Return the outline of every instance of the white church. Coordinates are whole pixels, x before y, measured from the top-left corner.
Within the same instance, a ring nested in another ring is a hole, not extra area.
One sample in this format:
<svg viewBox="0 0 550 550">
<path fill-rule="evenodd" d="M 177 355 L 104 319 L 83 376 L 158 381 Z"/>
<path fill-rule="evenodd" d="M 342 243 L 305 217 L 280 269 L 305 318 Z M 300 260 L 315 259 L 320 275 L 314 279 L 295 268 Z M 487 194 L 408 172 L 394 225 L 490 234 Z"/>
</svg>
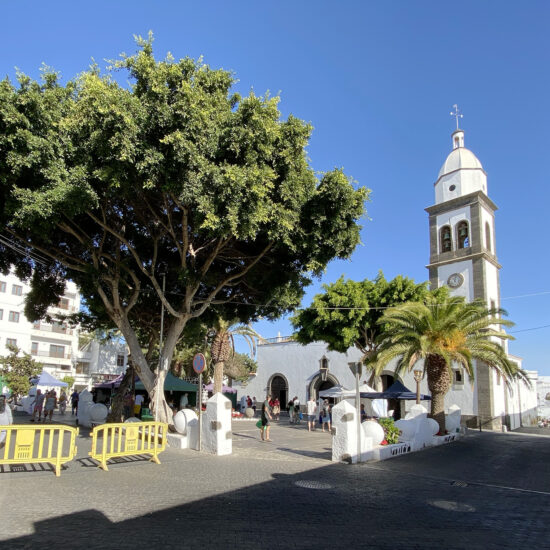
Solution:
<svg viewBox="0 0 550 550">
<path fill-rule="evenodd" d="M 426 208 L 429 218 L 430 257 L 428 266 L 431 289 L 447 284 L 452 294 L 463 296 L 468 300 L 483 299 L 489 306 L 500 307 L 499 265 L 496 254 L 495 212 L 497 208 L 488 196 L 487 175 L 480 161 L 464 144 L 464 132 L 457 128 L 452 135 L 452 149 L 442 166 L 435 182 L 435 205 Z M 319 342 L 304 346 L 286 338 L 278 337 L 258 347 L 258 371 L 245 382 L 236 385 L 239 400 L 243 395 L 257 398 L 260 403 L 268 392 L 279 398 L 284 409 L 289 399 L 297 396 L 303 405 L 312 394 L 317 398 L 318 392 L 339 384 L 348 389 L 355 388 L 355 378 L 347 364 L 360 361 L 360 352 L 353 347 L 345 354 L 328 351 L 325 343 Z M 483 364 L 476 363 L 476 380 L 471 384 L 461 368 L 455 367 L 452 386 L 445 399 L 446 409 L 455 404 L 461 408 L 463 425 L 491 430 L 512 429 L 537 423 L 537 371 L 527 371 L 532 383 L 532 389 L 519 380 L 509 389 L 499 375 Z M 390 402 L 390 408 L 397 408 L 396 417 L 402 417 L 415 401 Z M 394 382 L 393 364 L 389 363 L 381 378 L 384 390 Z M 414 392 L 417 384 L 411 372 L 404 375 L 400 381 Z M 424 379 L 421 383 L 421 393 L 429 394 L 427 384 Z M 509 355 L 521 367 L 521 358 Z M 366 381 L 367 374 L 363 374 L 361 382 Z"/>
</svg>

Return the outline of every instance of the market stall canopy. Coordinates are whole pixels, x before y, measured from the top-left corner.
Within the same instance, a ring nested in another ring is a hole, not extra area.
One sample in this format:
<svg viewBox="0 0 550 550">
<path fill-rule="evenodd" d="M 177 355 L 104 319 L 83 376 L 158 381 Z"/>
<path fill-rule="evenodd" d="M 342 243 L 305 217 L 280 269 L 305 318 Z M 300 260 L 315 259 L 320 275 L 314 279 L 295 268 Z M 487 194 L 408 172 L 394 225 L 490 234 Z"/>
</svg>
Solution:
<svg viewBox="0 0 550 550">
<path fill-rule="evenodd" d="M 197 385 L 193 384 L 181 379 L 176 377 L 169 372 L 166 377 L 164 385 L 164 391 L 176 391 L 193 392 L 197 392 Z M 142 382 L 140 381 L 135 383 L 135 390 L 144 390 L 145 388 Z"/>
<path fill-rule="evenodd" d="M 222 387 L 222 393 L 237 393 L 237 389 L 224 385 Z M 204 386 L 204 390 L 209 391 L 213 391 L 213 382 L 209 384 Z"/>
<path fill-rule="evenodd" d="M 345 393 L 351 391 L 345 389 L 342 385 L 337 385 L 328 389 L 319 392 L 319 398 L 341 398 L 345 396 Z"/>
<path fill-rule="evenodd" d="M 42 373 L 36 378 L 31 381 L 32 384 L 40 386 L 47 386 L 66 387 L 69 385 L 65 382 L 63 382 L 58 380 L 47 372 L 42 370 Z"/>
<path fill-rule="evenodd" d="M 396 380 L 388 389 L 383 392 L 362 392 L 361 397 L 372 399 L 391 399 L 412 400 L 416 400 L 416 393 L 411 391 L 400 382 Z M 431 396 L 421 394 L 420 399 L 423 400 L 431 400 Z"/>
<path fill-rule="evenodd" d="M 122 374 L 112 380 L 100 383 L 94 385 L 94 388 L 103 389 L 113 389 L 120 386 L 121 383 L 124 377 L 124 374 Z M 137 377 L 136 380 L 138 380 Z"/>
</svg>

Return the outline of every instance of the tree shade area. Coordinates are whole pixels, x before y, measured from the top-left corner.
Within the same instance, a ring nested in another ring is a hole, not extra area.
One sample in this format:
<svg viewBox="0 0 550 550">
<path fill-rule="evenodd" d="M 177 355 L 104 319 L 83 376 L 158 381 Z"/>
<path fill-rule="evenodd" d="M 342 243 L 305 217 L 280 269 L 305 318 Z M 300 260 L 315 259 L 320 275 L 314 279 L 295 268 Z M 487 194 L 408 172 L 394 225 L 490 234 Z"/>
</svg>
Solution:
<svg viewBox="0 0 550 550">
<path fill-rule="evenodd" d="M 25 312 L 30 320 L 41 318 L 62 293 L 67 278 L 77 283 L 96 325 L 119 329 L 130 349 L 132 361 L 154 404 L 156 387 L 162 387 L 176 345 L 188 323 L 200 317 L 254 321 L 261 316 L 271 320 L 299 304 L 305 286 L 334 258 L 348 258 L 359 242 L 360 220 L 369 191 L 355 185 L 339 168 L 317 177 L 305 153 L 312 127 L 293 116 L 281 120 L 277 97 L 249 95 L 245 98 L 231 92 L 234 76 L 189 58 L 155 60 L 151 38 L 138 40 L 138 53 L 115 60 L 109 71 L 123 71 L 132 84 L 126 87 L 95 65 L 63 85 L 54 71 L 46 67 L 39 83 L 20 73 L 17 84 L 6 79 L 0 83 L 0 218 L 12 245 L 0 243 L 0 268 L 4 273 L 14 264 L 19 277 L 32 281 Z M 161 303 L 166 313 L 163 338 L 156 355 L 151 352 L 158 343 Z M 171 420 L 170 410 L 161 394 L 157 419 Z"/>
</svg>

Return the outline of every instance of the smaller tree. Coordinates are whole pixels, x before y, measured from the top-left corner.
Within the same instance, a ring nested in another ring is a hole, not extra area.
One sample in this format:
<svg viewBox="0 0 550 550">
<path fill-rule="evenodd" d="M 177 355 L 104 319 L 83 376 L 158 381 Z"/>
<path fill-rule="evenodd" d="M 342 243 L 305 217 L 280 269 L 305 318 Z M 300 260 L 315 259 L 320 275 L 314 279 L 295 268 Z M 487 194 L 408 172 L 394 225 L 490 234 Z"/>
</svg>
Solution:
<svg viewBox="0 0 550 550">
<path fill-rule="evenodd" d="M 251 355 L 255 356 L 256 344 L 256 340 L 262 337 L 248 325 L 234 323 L 218 318 L 211 332 L 212 343 L 211 346 L 211 358 L 214 365 L 214 381 L 213 392 L 214 394 L 222 391 L 224 371 L 224 366 L 227 361 L 234 356 L 235 351 L 234 344 L 234 336 L 238 335 L 243 337 L 250 347 Z"/>
<path fill-rule="evenodd" d="M 248 355 L 243 353 L 236 353 L 228 359 L 224 366 L 224 372 L 227 377 L 233 380 L 238 380 L 242 381 L 247 380 L 251 373 L 256 373 L 257 371 L 258 365 L 256 361 Z"/>
<path fill-rule="evenodd" d="M 14 396 L 18 398 L 28 394 L 31 386 L 30 380 L 41 372 L 43 368 L 42 364 L 32 359 L 31 355 L 20 351 L 16 346 L 8 346 L 9 355 L 0 357 L 0 373 Z"/>
<path fill-rule="evenodd" d="M 75 382 L 75 378 L 72 376 L 67 375 L 63 377 L 61 381 L 67 383 L 67 389 L 69 389 L 69 390 L 73 387 Z"/>
<path fill-rule="evenodd" d="M 344 353 L 351 347 L 356 347 L 363 355 L 362 359 L 368 367 L 370 358 L 375 353 L 378 345 L 377 340 L 383 327 L 377 323 L 387 308 L 404 302 L 421 300 L 428 292 L 427 283 L 416 284 L 412 279 L 400 275 L 388 282 L 381 271 L 374 280 L 366 279 L 362 281 L 345 280 L 341 276 L 336 282 L 323 286 L 324 292 L 316 295 L 311 305 L 296 314 L 291 320 L 296 331 L 294 339 L 303 344 L 321 341 L 327 343 L 329 350 Z M 376 383 L 371 379 L 370 383 Z"/>
</svg>

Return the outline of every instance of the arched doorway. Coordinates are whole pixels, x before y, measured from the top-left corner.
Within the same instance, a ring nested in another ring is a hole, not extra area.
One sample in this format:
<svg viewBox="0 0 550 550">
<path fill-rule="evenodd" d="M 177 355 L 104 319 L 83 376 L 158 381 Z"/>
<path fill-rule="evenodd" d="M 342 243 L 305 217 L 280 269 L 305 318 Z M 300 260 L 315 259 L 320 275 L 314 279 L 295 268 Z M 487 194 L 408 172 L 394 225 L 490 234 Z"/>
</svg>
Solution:
<svg viewBox="0 0 550 550">
<path fill-rule="evenodd" d="M 338 380 L 332 375 L 328 373 L 326 380 L 323 380 L 321 375 L 319 374 L 314 377 L 309 385 L 308 392 L 308 397 L 313 395 L 315 399 L 318 399 L 319 392 L 332 388 L 334 386 L 339 384 Z"/>
<path fill-rule="evenodd" d="M 276 374 L 272 376 L 268 385 L 269 391 L 273 399 L 278 398 L 281 405 L 281 409 L 287 409 L 288 393 L 288 383 L 286 379 L 282 374 Z"/>
</svg>

